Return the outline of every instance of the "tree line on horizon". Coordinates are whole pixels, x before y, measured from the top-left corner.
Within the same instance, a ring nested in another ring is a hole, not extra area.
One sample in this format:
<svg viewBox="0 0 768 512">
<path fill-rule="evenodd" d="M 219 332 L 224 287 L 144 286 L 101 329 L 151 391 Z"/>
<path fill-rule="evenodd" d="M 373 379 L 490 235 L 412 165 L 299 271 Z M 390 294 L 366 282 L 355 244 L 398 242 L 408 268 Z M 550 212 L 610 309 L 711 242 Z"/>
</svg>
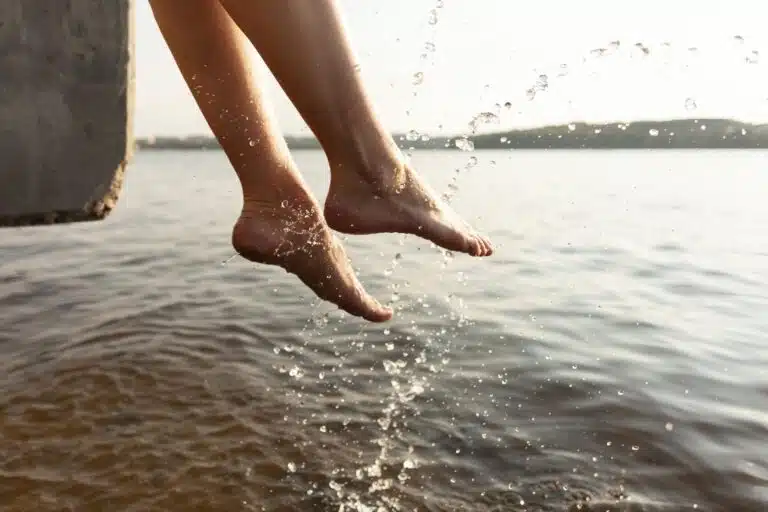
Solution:
<svg viewBox="0 0 768 512">
<path fill-rule="evenodd" d="M 732 149 L 768 148 L 768 124 L 754 124 L 725 119 L 679 119 L 668 121 L 650 121 L 622 122 L 603 124 L 581 122 L 489 133 L 431 137 L 413 133 L 394 135 L 398 145 L 404 149 L 445 149 L 468 150 L 501 149 Z M 138 150 L 219 150 L 220 146 L 214 137 L 206 136 L 190 136 L 186 137 L 167 137 L 137 138 L 135 142 Z M 286 140 L 290 149 L 319 149 L 320 145 L 314 137 L 287 136 Z"/>
</svg>

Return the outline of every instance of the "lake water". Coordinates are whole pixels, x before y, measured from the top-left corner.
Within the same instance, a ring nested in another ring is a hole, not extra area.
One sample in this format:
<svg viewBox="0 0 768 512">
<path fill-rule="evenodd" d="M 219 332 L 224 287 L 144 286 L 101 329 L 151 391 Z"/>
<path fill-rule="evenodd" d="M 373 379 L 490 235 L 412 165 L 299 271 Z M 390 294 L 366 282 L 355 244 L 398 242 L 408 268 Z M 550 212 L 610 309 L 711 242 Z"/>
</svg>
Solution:
<svg viewBox="0 0 768 512">
<path fill-rule="evenodd" d="M 4 511 L 547 511 L 764 511 L 768 502 L 768 152 L 531 151 L 419 152 L 412 158 L 437 190 L 446 191 L 455 176 L 453 206 L 494 239 L 498 252 L 490 259 L 448 256 L 421 240 L 394 235 L 347 238 L 347 245 L 364 284 L 376 296 L 397 306 L 397 318 L 387 325 L 373 325 L 335 312 L 283 271 L 230 259 L 229 232 L 240 206 L 239 188 L 222 152 L 145 152 L 137 155 L 117 210 L 105 223 L 0 231 L 0 508 Z M 317 194 L 323 197 L 328 178 L 322 153 L 304 150 L 295 156 Z"/>
</svg>

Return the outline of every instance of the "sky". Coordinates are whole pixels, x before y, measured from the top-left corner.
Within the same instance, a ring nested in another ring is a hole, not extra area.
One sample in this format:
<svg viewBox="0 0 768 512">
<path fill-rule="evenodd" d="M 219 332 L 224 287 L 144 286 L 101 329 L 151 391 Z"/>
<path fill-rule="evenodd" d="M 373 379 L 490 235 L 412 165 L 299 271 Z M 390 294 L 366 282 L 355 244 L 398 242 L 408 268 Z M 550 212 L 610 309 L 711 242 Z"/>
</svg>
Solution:
<svg viewBox="0 0 768 512">
<path fill-rule="evenodd" d="M 698 1 L 694 0 L 646 0 L 639 2 L 605 0 L 398 0 L 340 0 L 364 78 L 385 124 L 393 131 L 438 134 L 468 134 L 472 118 L 487 111 L 498 115 L 489 122 L 475 126 L 484 131 L 579 121 L 605 122 L 682 117 L 731 117 L 752 122 L 768 122 L 768 33 L 764 27 L 768 6 L 763 0 Z M 136 101 L 135 130 L 137 136 L 186 135 L 211 135 L 185 85 L 156 26 L 147 0 L 136 0 Z M 306 135 L 311 133 L 254 51 L 253 57 L 285 134 Z M 649 52 L 645 53 L 635 45 L 640 42 Z"/>
</svg>

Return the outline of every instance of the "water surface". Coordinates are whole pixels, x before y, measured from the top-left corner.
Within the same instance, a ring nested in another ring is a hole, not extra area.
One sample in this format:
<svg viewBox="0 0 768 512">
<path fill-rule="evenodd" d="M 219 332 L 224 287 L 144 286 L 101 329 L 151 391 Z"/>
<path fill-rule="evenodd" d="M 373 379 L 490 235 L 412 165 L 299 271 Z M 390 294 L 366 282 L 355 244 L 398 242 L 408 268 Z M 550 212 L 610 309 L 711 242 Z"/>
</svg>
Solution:
<svg viewBox="0 0 768 512">
<path fill-rule="evenodd" d="M 497 252 L 490 260 L 446 255 L 424 241 L 393 235 L 348 238 L 346 244 L 364 283 L 374 295 L 397 306 L 397 318 L 388 325 L 371 325 L 333 311 L 282 271 L 230 258 L 229 229 L 239 210 L 238 185 L 221 152 L 141 152 L 131 168 L 118 210 L 105 223 L 0 231 L 0 509 L 10 511 L 218 511 L 293 510 L 560 511 L 762 511 L 768 506 L 768 253 L 766 152 L 492 151 L 477 153 L 417 152 L 414 161 L 438 190 L 452 192 L 455 207 L 495 240 Z M 327 187 L 327 167 L 321 153 L 306 150 L 295 157 L 320 197 Z"/>
</svg>

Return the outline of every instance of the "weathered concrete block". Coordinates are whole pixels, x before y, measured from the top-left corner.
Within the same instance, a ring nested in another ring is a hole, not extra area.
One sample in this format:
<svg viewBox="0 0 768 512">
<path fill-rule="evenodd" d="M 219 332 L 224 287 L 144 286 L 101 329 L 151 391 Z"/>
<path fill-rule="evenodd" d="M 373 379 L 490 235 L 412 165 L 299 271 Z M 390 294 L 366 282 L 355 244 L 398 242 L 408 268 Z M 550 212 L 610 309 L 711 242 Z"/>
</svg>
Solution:
<svg viewBox="0 0 768 512">
<path fill-rule="evenodd" d="M 43 224 L 102 219 L 114 208 L 121 188 L 124 170 L 132 150 L 132 125 L 134 66 L 132 0 L 0 0 L 0 226 Z"/>
</svg>

